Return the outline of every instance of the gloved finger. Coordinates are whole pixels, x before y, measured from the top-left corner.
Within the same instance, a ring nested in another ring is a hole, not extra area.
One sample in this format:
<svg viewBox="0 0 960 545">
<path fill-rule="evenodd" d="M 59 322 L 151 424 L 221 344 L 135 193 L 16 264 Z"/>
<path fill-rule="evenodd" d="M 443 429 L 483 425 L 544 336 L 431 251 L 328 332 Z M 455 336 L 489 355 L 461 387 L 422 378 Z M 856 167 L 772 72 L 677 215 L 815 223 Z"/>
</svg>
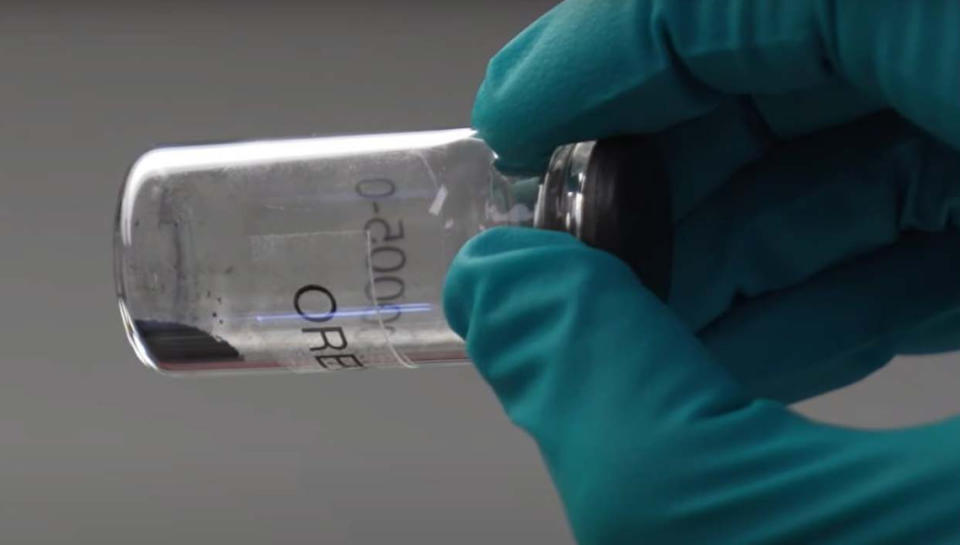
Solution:
<svg viewBox="0 0 960 545">
<path fill-rule="evenodd" d="M 782 145 L 784 140 L 820 130 L 824 126 L 835 126 L 876 109 L 845 84 L 815 91 L 808 89 L 794 94 L 759 97 L 755 100 L 748 100 L 743 97 L 731 97 L 720 102 L 714 110 L 700 117 L 678 124 L 652 136 L 651 141 L 656 147 L 671 189 L 672 216 L 675 222 L 682 219 L 708 196 L 729 180 L 737 170 L 759 159 L 777 145 Z M 776 132 L 767 121 L 771 119 L 775 121 Z M 637 183 L 649 183 L 640 179 Z"/>
<path fill-rule="evenodd" d="M 717 412 L 747 402 L 729 376 L 711 361 L 701 345 L 665 305 L 642 286 L 629 268 L 610 254 L 589 247 L 565 233 L 521 228 L 496 228 L 478 235 L 461 249 L 450 268 L 444 290 L 445 313 L 452 329 L 466 339 L 468 352 L 481 374 L 490 382 L 512 419 L 523 428 L 538 421 L 545 410 L 564 411 L 564 407 L 586 406 L 577 398 L 603 392 L 602 399 L 591 404 L 589 413 L 555 415 L 558 426 L 585 419 L 603 422 L 628 406 L 643 410 L 635 414 L 652 427 Z M 603 357 L 612 350 L 623 356 L 618 358 Z"/>
<path fill-rule="evenodd" d="M 741 172 L 675 226 L 672 282 L 668 303 L 694 331 L 720 318 L 738 298 L 750 298 L 799 285 L 819 272 L 895 243 L 905 230 L 939 231 L 960 226 L 960 154 L 892 114 L 881 114 L 866 120 L 792 141 Z"/>
<path fill-rule="evenodd" d="M 611 256 L 585 246 L 565 234 L 522 229 L 495 229 L 480 235 L 461 250 L 450 271 L 443 296 L 450 325 L 466 339 L 469 353 L 513 420 L 535 437 L 563 499 L 578 541 L 583 544 L 632 542 L 741 544 L 746 543 L 955 543 L 960 484 L 960 420 L 897 432 L 865 433 L 814 424 L 785 410 L 781 404 L 748 398 L 667 308 L 641 286 L 628 267 Z"/>
<path fill-rule="evenodd" d="M 804 135 L 848 122 L 889 108 L 881 100 L 862 91 L 845 80 L 834 79 L 823 84 L 780 94 L 752 96 L 752 102 L 773 133 L 782 140 Z"/>
<path fill-rule="evenodd" d="M 960 308 L 954 307 L 938 313 L 911 330 L 901 335 L 897 343 L 897 353 L 903 355 L 930 355 L 960 349 L 960 341 L 958 341 L 958 332 L 960 332 Z"/>
<path fill-rule="evenodd" d="M 939 233 L 912 232 L 902 236 L 897 242 L 858 259 L 835 266 L 794 287 L 738 302 L 721 317 L 701 330 L 698 337 L 717 362 L 725 367 L 751 395 L 792 403 L 856 382 L 880 368 L 896 355 L 902 353 L 928 353 L 960 349 L 960 231 Z"/>
<path fill-rule="evenodd" d="M 619 420 L 569 438 L 560 448 L 543 452 L 563 494 L 579 543 L 673 543 L 750 544 L 813 543 L 856 545 L 876 544 L 905 545 L 917 543 L 944 545 L 956 543 L 960 533 L 956 523 L 960 510 L 960 420 L 954 419 L 926 427 L 888 432 L 861 432 L 815 424 L 791 413 L 778 404 L 759 401 L 735 410 L 665 434 L 647 433 L 640 421 L 631 426 L 631 408 L 625 407 Z"/>
<path fill-rule="evenodd" d="M 617 134 L 656 132 L 711 111 L 724 96 L 796 94 L 810 88 L 815 94 L 845 82 L 867 95 L 865 108 L 877 104 L 889 106 L 953 145 L 960 145 L 960 78 L 956 78 L 956 60 L 960 53 L 960 4 L 947 0 L 912 2 L 881 0 L 873 2 L 817 0 L 741 0 L 676 2 L 669 0 L 632 0 L 617 2 L 568 0 L 549 12 L 506 46 L 491 62 L 474 106 L 473 123 L 483 137 L 500 155 L 500 165 L 506 170 L 541 171 L 554 147 L 567 142 L 589 140 Z M 855 117 L 864 111 L 853 97 Z"/>
<path fill-rule="evenodd" d="M 752 104 L 736 97 L 724 101 L 708 114 L 677 125 L 650 137 L 647 144 L 655 147 L 654 156 L 659 158 L 665 178 L 668 182 L 672 221 L 676 223 L 693 211 L 708 197 L 729 181 L 733 174 L 747 164 L 759 159 L 778 143 L 765 124 Z M 650 180 L 638 179 L 637 184 L 650 184 Z"/>
</svg>

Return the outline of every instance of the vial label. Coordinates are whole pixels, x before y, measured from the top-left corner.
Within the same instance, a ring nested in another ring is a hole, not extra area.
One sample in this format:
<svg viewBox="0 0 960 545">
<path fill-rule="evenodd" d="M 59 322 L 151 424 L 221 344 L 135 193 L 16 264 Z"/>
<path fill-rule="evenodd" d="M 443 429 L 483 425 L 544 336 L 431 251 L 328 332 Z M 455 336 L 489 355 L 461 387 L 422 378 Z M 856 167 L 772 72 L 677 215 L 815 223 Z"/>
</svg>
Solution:
<svg viewBox="0 0 960 545">
<path fill-rule="evenodd" d="M 229 324 L 217 320 L 212 329 L 215 335 L 228 341 L 248 361 L 272 361 L 296 371 L 318 371 L 405 366 L 404 362 L 392 347 L 383 323 L 385 310 L 373 303 L 381 289 L 390 289 L 389 283 L 371 280 L 371 265 L 377 258 L 371 254 L 368 232 L 362 231 L 260 235 L 249 237 L 249 270 L 222 276 L 219 292 L 241 294 L 227 312 L 233 318 Z"/>
</svg>

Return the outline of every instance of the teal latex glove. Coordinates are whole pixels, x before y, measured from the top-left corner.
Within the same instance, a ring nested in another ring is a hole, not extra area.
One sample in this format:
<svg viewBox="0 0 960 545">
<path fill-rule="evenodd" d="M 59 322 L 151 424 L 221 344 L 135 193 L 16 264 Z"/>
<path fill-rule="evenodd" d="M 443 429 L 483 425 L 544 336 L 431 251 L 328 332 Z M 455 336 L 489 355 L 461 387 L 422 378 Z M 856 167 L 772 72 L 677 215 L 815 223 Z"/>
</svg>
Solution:
<svg viewBox="0 0 960 545">
<path fill-rule="evenodd" d="M 510 170 L 538 170 L 557 144 L 628 133 L 650 133 L 668 169 L 674 223 L 672 281 L 666 302 L 655 298 L 621 261 L 559 233 L 494 228 L 465 246 L 450 270 L 445 291 L 447 317 L 513 420 L 537 441 L 581 543 L 960 543 L 960 419 L 897 431 L 865 432 L 809 422 L 783 405 L 849 383 L 877 369 L 896 354 L 954 350 L 960 343 L 960 110 L 960 4 L 950 1 L 580 1 L 561 4 L 508 45 L 492 62 L 474 111 L 474 124 Z"/>
</svg>

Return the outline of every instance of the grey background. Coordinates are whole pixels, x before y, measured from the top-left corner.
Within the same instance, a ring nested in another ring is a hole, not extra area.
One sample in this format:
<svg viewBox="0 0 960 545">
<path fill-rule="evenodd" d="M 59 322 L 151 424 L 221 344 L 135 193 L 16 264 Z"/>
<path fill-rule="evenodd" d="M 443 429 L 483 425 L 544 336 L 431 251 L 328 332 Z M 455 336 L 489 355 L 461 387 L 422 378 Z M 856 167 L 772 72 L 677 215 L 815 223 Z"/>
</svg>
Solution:
<svg viewBox="0 0 960 545">
<path fill-rule="evenodd" d="M 111 227 L 117 190 L 129 164 L 140 152 L 161 143 L 464 126 L 488 56 L 553 2 L 362 1 L 322 2 L 307 3 L 87 2 L 5 3 L 0 15 L 0 298 L 0 539 L 5 543 L 171 543 L 288 544 L 311 543 L 570 543 L 562 512 L 532 444 L 508 424 L 488 390 L 471 369 L 192 380 L 167 379 L 138 366 L 123 337 L 112 292 Z M 825 420 L 867 426 L 908 424 L 959 411 L 960 374 L 949 357 L 899 361 L 859 386 L 803 405 L 802 410 Z"/>
</svg>

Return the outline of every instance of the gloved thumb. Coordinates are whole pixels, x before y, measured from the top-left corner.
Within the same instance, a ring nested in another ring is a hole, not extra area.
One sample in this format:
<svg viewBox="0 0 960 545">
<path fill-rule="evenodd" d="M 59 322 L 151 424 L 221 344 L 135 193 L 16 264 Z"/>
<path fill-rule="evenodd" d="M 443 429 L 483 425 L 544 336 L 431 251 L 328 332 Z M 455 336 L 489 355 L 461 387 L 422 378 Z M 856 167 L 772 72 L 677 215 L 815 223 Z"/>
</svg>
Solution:
<svg viewBox="0 0 960 545">
<path fill-rule="evenodd" d="M 838 428 L 809 422 L 772 401 L 749 398 L 669 309 L 643 287 L 627 266 L 609 254 L 590 248 L 566 234 L 525 229 L 494 229 L 475 238 L 460 251 L 448 275 L 444 297 L 449 324 L 467 340 L 468 354 L 496 392 L 510 417 L 538 441 L 580 543 L 828 543 L 861 544 L 956 543 L 960 482 L 960 418 L 918 428 L 878 433 Z"/>
<path fill-rule="evenodd" d="M 617 414 L 629 407 L 631 422 L 653 428 L 674 426 L 678 421 L 731 411 L 748 402 L 738 385 L 710 357 L 694 336 L 666 305 L 648 291 L 625 264 L 611 255 L 589 247 L 565 233 L 515 228 L 498 228 L 482 233 L 462 248 L 448 274 L 444 296 L 446 314 L 452 328 L 466 340 L 468 353 L 485 379 L 491 384 L 512 420 L 544 441 L 565 430 L 545 428 L 618 421 Z"/>
</svg>

